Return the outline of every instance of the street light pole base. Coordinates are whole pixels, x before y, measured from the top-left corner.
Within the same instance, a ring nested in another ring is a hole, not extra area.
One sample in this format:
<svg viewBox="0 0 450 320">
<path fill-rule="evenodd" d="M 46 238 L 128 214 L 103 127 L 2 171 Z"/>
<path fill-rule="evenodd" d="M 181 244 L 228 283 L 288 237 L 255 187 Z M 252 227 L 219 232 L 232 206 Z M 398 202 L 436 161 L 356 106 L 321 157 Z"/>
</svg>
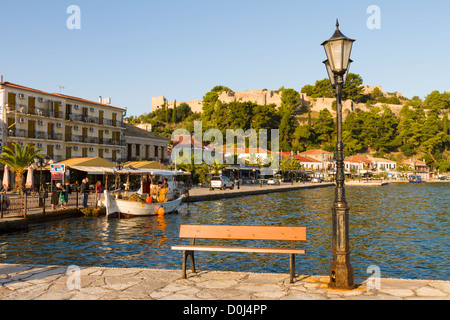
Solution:
<svg viewBox="0 0 450 320">
<path fill-rule="evenodd" d="M 354 282 L 353 267 L 351 266 L 349 258 L 349 253 L 341 255 L 340 253 L 333 258 L 333 262 L 330 268 L 330 279 L 329 288 L 333 289 L 350 290 L 355 289 Z"/>
<path fill-rule="evenodd" d="M 333 205 L 332 211 L 333 229 L 333 243 L 332 250 L 333 260 L 330 269 L 330 282 L 329 287 L 335 289 L 350 290 L 354 288 L 354 279 L 353 268 L 350 262 L 349 229 L 349 209 L 346 202 L 338 202 Z"/>
</svg>

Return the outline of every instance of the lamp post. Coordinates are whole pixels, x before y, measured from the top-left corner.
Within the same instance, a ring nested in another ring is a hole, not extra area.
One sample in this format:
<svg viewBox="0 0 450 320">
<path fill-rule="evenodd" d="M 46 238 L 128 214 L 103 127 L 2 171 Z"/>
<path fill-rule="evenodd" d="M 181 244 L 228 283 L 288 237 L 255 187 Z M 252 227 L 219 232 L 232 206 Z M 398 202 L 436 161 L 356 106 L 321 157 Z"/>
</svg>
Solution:
<svg viewBox="0 0 450 320">
<path fill-rule="evenodd" d="M 44 186 L 42 180 L 42 172 L 44 168 L 50 164 L 53 164 L 53 160 L 49 157 L 47 156 L 43 156 L 45 157 L 37 157 L 34 159 L 34 163 L 32 166 L 39 169 L 40 173 L 39 178 L 39 207 L 43 207 L 44 205 L 44 198 L 46 197 L 45 193 L 46 194 Z"/>
<path fill-rule="evenodd" d="M 349 208 L 347 204 L 345 193 L 344 155 L 343 151 L 344 147 L 342 140 L 342 93 L 348 73 L 351 62 L 350 56 L 354 40 L 350 39 L 343 35 L 339 29 L 339 24 L 337 20 L 336 26 L 337 28 L 333 36 L 322 44 L 324 47 L 328 60 L 324 61 L 332 85 L 335 90 L 336 100 L 337 122 L 336 173 L 336 184 L 335 199 L 332 208 L 333 233 L 332 248 L 333 261 L 330 270 L 330 287 L 336 289 L 352 289 L 354 285 L 353 269 L 350 263 L 349 236 Z"/>
</svg>

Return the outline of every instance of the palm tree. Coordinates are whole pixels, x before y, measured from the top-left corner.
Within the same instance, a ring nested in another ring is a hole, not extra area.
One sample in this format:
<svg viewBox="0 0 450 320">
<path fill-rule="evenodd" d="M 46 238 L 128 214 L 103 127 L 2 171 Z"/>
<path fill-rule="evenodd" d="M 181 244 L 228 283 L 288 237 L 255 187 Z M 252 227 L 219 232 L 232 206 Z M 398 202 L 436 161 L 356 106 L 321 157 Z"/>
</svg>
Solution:
<svg viewBox="0 0 450 320">
<path fill-rule="evenodd" d="M 38 154 L 43 150 L 35 150 L 34 145 L 26 144 L 22 146 L 18 143 L 13 143 L 13 150 L 8 147 L 4 146 L 1 154 L 0 155 L 0 163 L 9 167 L 15 174 L 15 190 L 21 192 L 25 185 L 25 181 L 23 176 L 26 170 L 33 164 L 36 157 L 41 157 L 43 156 Z"/>
<path fill-rule="evenodd" d="M 221 170 L 227 167 L 227 165 L 225 164 L 220 164 L 216 162 L 218 161 L 215 161 L 210 167 L 211 169 L 211 173 L 212 171 L 213 175 L 218 175 Z"/>
</svg>

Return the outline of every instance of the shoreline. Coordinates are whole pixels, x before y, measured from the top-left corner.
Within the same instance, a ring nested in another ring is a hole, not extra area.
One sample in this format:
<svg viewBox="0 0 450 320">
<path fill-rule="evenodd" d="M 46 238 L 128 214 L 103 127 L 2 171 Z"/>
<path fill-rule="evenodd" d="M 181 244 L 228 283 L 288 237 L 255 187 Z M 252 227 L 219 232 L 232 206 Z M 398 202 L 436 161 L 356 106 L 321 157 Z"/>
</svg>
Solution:
<svg viewBox="0 0 450 320">
<path fill-rule="evenodd" d="M 450 281 L 440 280 L 415 280 L 384 278 L 355 278 L 355 288 L 351 290 L 337 290 L 328 288 L 329 276 L 307 275 L 297 274 L 293 284 L 289 284 L 289 274 L 240 272 L 200 270 L 195 274 L 188 272 L 188 279 L 182 279 L 180 270 L 133 268 L 122 268 L 32 265 L 8 264 L 0 264 L 1 276 L 0 299 L 5 300 L 167 300 L 179 300 L 194 303 L 200 301 L 227 300 L 289 300 L 293 301 L 304 300 L 450 300 Z"/>
<path fill-rule="evenodd" d="M 335 186 L 334 182 L 332 183 L 325 182 L 321 183 L 314 183 L 308 182 L 304 183 L 300 182 L 295 182 L 294 184 L 284 183 L 278 186 L 273 186 L 263 185 L 262 188 L 259 184 L 249 185 L 242 185 L 238 190 L 236 186 L 233 190 L 218 190 L 210 191 L 209 188 L 192 188 L 189 192 L 189 196 L 182 201 L 188 203 L 207 201 L 211 201 L 241 197 L 248 196 L 262 195 L 266 194 L 275 193 L 287 192 L 304 189 L 310 189 L 323 188 Z"/>
</svg>

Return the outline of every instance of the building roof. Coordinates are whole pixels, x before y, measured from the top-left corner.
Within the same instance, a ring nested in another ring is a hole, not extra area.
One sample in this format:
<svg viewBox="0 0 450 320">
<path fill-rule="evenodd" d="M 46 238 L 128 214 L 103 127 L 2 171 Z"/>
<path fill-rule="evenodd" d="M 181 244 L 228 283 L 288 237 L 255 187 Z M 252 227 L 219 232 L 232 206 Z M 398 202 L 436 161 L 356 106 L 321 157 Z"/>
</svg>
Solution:
<svg viewBox="0 0 450 320">
<path fill-rule="evenodd" d="M 246 154 L 269 154 L 272 153 L 268 150 L 261 148 L 244 148 L 243 152 L 241 153 Z M 236 146 L 227 146 L 229 147 L 228 148 L 233 150 L 232 152 L 236 153 L 238 149 L 238 147 Z M 227 148 L 224 144 L 223 148 L 223 152 L 226 153 L 228 152 Z"/>
<path fill-rule="evenodd" d="M 148 131 L 140 128 L 128 123 L 125 123 L 125 127 L 124 134 L 126 136 L 131 136 L 143 138 L 149 138 L 168 142 L 170 139 L 164 137 Z"/>
<path fill-rule="evenodd" d="M 358 156 L 352 156 L 345 159 L 346 162 L 361 163 L 372 163 L 372 161 L 366 158 Z"/>
<path fill-rule="evenodd" d="M 396 163 L 396 161 L 394 161 L 382 158 L 376 158 L 372 157 L 368 160 L 370 160 L 374 162 L 383 162 Z"/>
<path fill-rule="evenodd" d="M 293 157 L 299 161 L 302 162 L 307 162 L 322 163 L 322 162 L 316 159 L 311 158 L 309 157 L 305 157 L 300 155 L 294 154 Z"/>
<path fill-rule="evenodd" d="M 131 166 L 132 168 L 139 169 L 168 169 L 168 167 L 156 161 L 129 161 L 124 164 L 123 167 Z"/>
<path fill-rule="evenodd" d="M 49 95 L 56 97 L 68 99 L 81 102 L 84 103 L 95 104 L 100 106 L 113 108 L 117 109 L 121 111 L 126 111 L 126 109 L 121 108 L 110 105 L 104 104 L 97 102 L 88 100 L 81 98 L 66 95 L 55 93 L 51 93 L 31 88 L 16 84 L 8 82 L 1 82 L 0 85 L 18 89 L 23 90 L 29 91 L 42 94 Z"/>
<path fill-rule="evenodd" d="M 64 164 L 69 167 L 79 166 L 100 167 L 107 167 L 114 168 L 115 164 L 114 163 L 102 158 L 98 157 L 87 157 L 83 158 L 71 158 L 57 163 L 60 164 Z"/>
<path fill-rule="evenodd" d="M 419 166 L 426 166 L 428 165 L 424 162 L 419 160 L 411 159 L 409 159 L 404 161 L 400 164 L 404 165 L 402 164 L 407 164 Z"/>
<path fill-rule="evenodd" d="M 193 149 L 198 148 L 196 149 L 213 150 L 204 143 L 202 142 L 197 140 L 189 135 L 176 135 L 174 140 L 173 143 L 173 148 L 177 147 L 178 148 L 189 148 Z"/>
<path fill-rule="evenodd" d="M 333 153 L 320 149 L 313 149 L 315 150 L 310 150 L 303 152 L 299 153 L 300 155 L 313 154 L 331 154 Z"/>
</svg>

